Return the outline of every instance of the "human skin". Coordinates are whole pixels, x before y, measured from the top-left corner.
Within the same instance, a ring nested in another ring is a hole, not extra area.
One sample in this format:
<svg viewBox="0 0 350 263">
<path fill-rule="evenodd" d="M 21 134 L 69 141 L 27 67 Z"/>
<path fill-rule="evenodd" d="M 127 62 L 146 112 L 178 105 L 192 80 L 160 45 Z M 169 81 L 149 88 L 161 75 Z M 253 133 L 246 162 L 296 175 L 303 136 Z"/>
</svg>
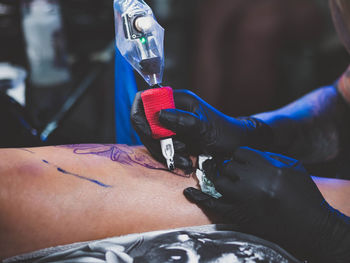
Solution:
<svg viewBox="0 0 350 263">
<path fill-rule="evenodd" d="M 164 166 L 153 159 L 144 147 L 131 147 L 120 145 L 72 145 L 67 146 L 20 149 L 0 149 L 0 259 L 48 247 L 98 239 L 126 234 L 181 227 L 201 225 L 220 222 L 211 220 L 195 205 L 187 201 L 182 193 L 185 188 L 198 186 L 194 175 L 174 174 L 166 171 Z M 335 208 L 350 216 L 350 206 L 346 201 L 350 196 L 350 181 L 328 180 L 314 178 L 325 198 Z"/>
</svg>

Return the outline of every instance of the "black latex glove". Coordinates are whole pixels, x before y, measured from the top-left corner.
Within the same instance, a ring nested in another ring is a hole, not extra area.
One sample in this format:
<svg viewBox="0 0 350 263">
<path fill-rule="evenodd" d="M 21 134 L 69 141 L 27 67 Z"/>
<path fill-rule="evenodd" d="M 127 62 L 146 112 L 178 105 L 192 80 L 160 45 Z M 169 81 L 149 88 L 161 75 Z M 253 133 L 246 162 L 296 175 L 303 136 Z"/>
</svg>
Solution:
<svg viewBox="0 0 350 263">
<path fill-rule="evenodd" d="M 188 155 L 209 154 L 219 156 L 230 156 L 235 149 L 239 146 L 247 146 L 252 145 L 256 148 L 270 143 L 272 139 L 272 132 L 267 125 L 255 118 L 232 118 L 223 114 L 214 108 L 190 91 L 182 90 L 174 90 L 174 97 L 176 109 L 162 110 L 159 115 L 159 121 L 165 127 L 177 133 L 174 139 L 175 156 L 174 159 L 176 168 L 191 169 L 193 165 Z M 143 105 L 141 98 L 141 91 L 136 95 L 131 112 L 131 121 L 142 142 L 157 160 L 164 162 L 159 143 L 159 140 L 152 139 L 151 134 L 151 130 L 145 116 Z"/>
<path fill-rule="evenodd" d="M 186 197 L 206 211 L 222 216 L 225 220 L 237 226 L 237 230 L 243 232 L 255 235 L 278 244 L 301 259 L 317 263 L 325 262 L 329 263 L 350 262 L 350 219 L 335 210 L 327 204 L 316 185 L 300 163 L 296 160 L 275 154 L 262 152 L 242 147 L 235 152 L 232 159 L 219 165 L 214 161 L 208 161 L 204 163 L 205 172 L 216 188 L 224 197 L 217 199 L 213 198 L 194 188 L 185 189 L 184 193 Z"/>
</svg>

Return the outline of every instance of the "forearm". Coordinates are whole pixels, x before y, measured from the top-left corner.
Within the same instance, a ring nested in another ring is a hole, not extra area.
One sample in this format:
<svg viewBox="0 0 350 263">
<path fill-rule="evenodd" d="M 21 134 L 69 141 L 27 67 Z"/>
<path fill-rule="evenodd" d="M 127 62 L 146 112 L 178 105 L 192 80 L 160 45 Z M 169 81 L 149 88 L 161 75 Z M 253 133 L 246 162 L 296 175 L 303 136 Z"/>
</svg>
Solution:
<svg viewBox="0 0 350 263">
<path fill-rule="evenodd" d="M 270 112 L 258 114 L 253 116 L 263 121 L 271 127 L 273 134 L 273 141 L 269 151 L 277 151 L 308 163 L 324 161 L 332 159 L 338 155 L 345 143 L 344 133 L 346 134 L 348 123 L 350 123 L 350 118 L 347 114 L 350 112 L 349 107 L 336 87 L 331 86 L 319 89 L 280 109 Z"/>
<path fill-rule="evenodd" d="M 342 180 L 325 178 L 313 177 L 313 179 L 322 194 L 328 203 L 334 208 L 340 211 L 346 215 L 350 217 L 350 181 L 346 180 Z"/>
</svg>

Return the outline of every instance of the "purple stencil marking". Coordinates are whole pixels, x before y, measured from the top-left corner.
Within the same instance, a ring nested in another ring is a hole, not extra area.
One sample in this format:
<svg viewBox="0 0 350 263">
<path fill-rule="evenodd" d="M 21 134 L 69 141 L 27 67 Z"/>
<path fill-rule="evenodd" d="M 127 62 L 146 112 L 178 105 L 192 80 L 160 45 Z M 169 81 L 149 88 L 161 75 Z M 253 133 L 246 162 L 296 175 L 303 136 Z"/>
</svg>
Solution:
<svg viewBox="0 0 350 263">
<path fill-rule="evenodd" d="M 109 158 L 111 160 L 122 164 L 129 165 L 137 164 L 151 169 L 163 169 L 164 166 L 156 162 L 152 159 L 144 154 L 140 155 L 136 154 L 134 150 L 130 147 L 126 146 L 106 145 L 69 145 L 65 146 L 59 146 L 62 147 L 71 148 L 75 154 L 86 155 L 96 155 Z"/>
<path fill-rule="evenodd" d="M 70 175 L 80 179 L 85 180 L 103 187 L 107 188 L 112 187 L 111 185 L 107 185 L 99 181 L 94 179 L 69 172 L 61 168 L 56 165 L 53 164 L 48 161 L 43 159 L 42 162 L 48 165 L 52 166 L 56 168 L 58 172 L 68 175 Z M 27 149 L 23 148 L 18 148 L 18 150 L 24 151 L 33 154 L 35 154 L 35 152 L 33 152 Z"/>
<path fill-rule="evenodd" d="M 65 148 L 72 149 L 75 154 L 84 155 L 95 155 L 108 158 L 112 161 L 131 166 L 135 165 L 140 165 L 146 168 L 156 170 L 169 171 L 164 165 L 156 161 L 149 156 L 145 154 L 141 154 L 135 151 L 132 147 L 125 145 L 99 144 L 77 144 L 75 145 L 71 145 L 57 146 Z M 176 175 L 183 177 L 189 178 L 191 175 L 184 175 L 179 173 L 173 172 Z"/>
<path fill-rule="evenodd" d="M 112 187 L 111 185 L 107 185 L 97 180 L 86 177 L 76 174 L 69 172 L 59 167 L 56 167 L 58 172 L 69 175 L 76 177 L 80 179 L 86 180 L 88 181 L 96 184 L 103 187 L 108 188 Z"/>
</svg>

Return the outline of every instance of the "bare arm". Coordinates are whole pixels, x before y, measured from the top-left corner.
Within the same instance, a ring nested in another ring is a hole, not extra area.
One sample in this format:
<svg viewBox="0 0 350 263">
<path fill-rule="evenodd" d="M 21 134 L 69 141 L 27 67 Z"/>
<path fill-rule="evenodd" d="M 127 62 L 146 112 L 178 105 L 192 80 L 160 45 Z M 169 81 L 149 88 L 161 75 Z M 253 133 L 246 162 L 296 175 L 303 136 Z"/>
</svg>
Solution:
<svg viewBox="0 0 350 263">
<path fill-rule="evenodd" d="M 0 149 L 0 259 L 47 247 L 120 235 L 124 234 L 207 224 L 212 222 L 197 206 L 190 203 L 185 199 L 182 193 L 186 187 L 198 185 L 194 177 L 180 173 L 177 175 L 164 171 L 165 166 L 153 160 L 143 146 L 136 148 L 120 145 L 75 145 L 62 147 L 48 147 L 28 149 Z M 314 179 L 326 199 L 336 208 L 350 214 L 349 200 L 350 196 L 350 182 L 332 180 Z"/>
<path fill-rule="evenodd" d="M 313 179 L 322 194 L 325 198 L 328 203 L 334 208 L 341 211 L 341 212 L 350 217 L 350 181 L 346 180 L 331 179 L 327 178 L 323 178 L 313 177 Z"/>
<path fill-rule="evenodd" d="M 349 111 L 350 100 L 348 101 L 343 91 L 349 90 L 350 95 L 350 88 L 342 85 L 349 78 L 345 72 L 338 85 L 340 87 L 331 86 L 321 88 L 278 110 L 266 113 L 254 115 L 268 124 L 272 128 L 274 136 L 273 149 L 268 149 L 275 152 L 281 152 L 285 154 L 308 163 L 319 162 L 332 159 L 337 156 L 348 140 L 348 135 L 350 120 Z"/>
</svg>

